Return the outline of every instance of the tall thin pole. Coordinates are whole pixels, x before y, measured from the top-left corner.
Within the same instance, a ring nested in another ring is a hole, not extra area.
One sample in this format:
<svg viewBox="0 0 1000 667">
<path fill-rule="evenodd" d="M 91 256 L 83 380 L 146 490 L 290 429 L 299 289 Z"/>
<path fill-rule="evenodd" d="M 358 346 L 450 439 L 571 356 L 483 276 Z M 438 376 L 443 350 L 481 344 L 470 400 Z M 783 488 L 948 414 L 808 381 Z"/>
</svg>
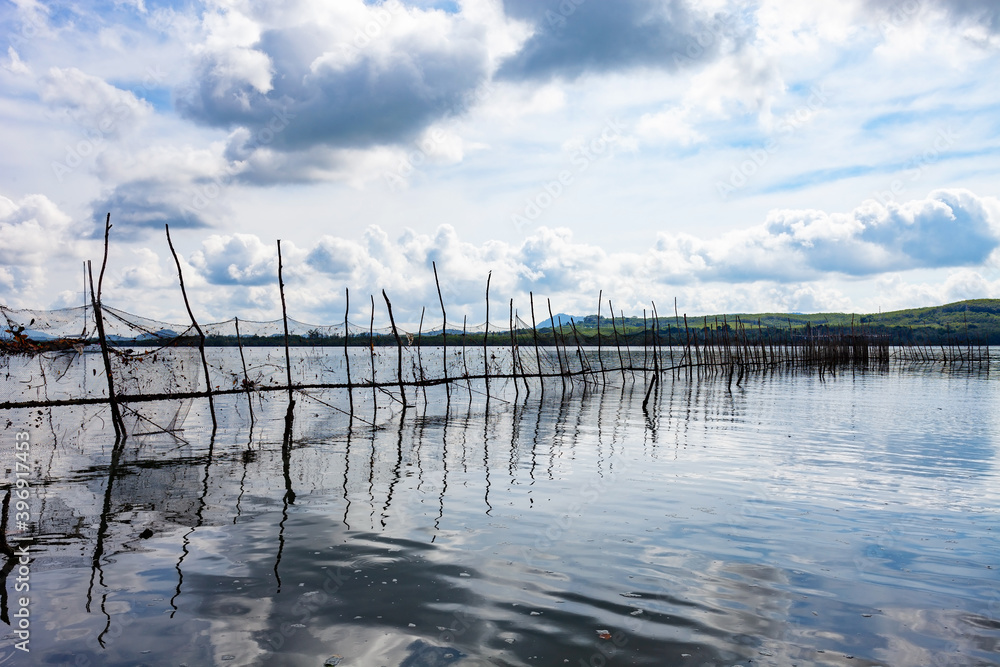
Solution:
<svg viewBox="0 0 1000 667">
<path fill-rule="evenodd" d="M 447 397 L 450 401 L 450 384 L 448 380 L 447 338 L 447 317 L 435 262 L 432 262 L 432 264 L 439 301 L 442 312 L 443 323 L 442 328 L 442 346 L 443 374 Z"/>
<path fill-rule="evenodd" d="M 293 395 L 291 369 L 290 360 L 289 337 L 287 311 L 283 280 L 283 269 L 281 251 L 281 242 L 279 238 L 277 242 L 278 258 L 278 273 L 280 297 L 282 308 L 282 314 L 284 329 L 284 342 L 286 361 L 286 370 L 287 388 L 289 399 L 289 413 L 294 403 Z"/>
<path fill-rule="evenodd" d="M 489 395 L 489 370 L 488 355 L 489 319 L 489 294 L 492 271 L 488 274 L 486 289 L 486 321 L 483 342 L 484 377 L 486 386 L 487 399 Z"/>
<path fill-rule="evenodd" d="M 611 300 L 609 298 L 609 309 L 611 313 L 611 319 L 613 327 L 615 342 L 619 359 L 621 373 L 623 378 L 623 382 L 626 381 L 626 377 L 625 364 L 621 349 L 616 322 L 616 318 Z"/>
<path fill-rule="evenodd" d="M 252 386 L 248 376 L 240 329 L 238 316 L 235 319 L 235 327 L 237 338 L 237 342 L 240 355 L 244 378 L 244 387 L 247 393 L 248 405 L 250 411 L 251 423 L 251 429 L 255 422 L 255 416 L 252 404 L 251 387 Z"/>
<path fill-rule="evenodd" d="M 519 388 L 517 382 L 517 352 L 514 329 L 514 318 L 513 297 L 510 301 L 509 328 L 511 347 L 511 354 L 512 374 L 515 391 L 515 398 L 519 397 Z"/>
<path fill-rule="evenodd" d="M 543 390 L 544 392 L 544 383 L 542 377 L 542 367 L 540 358 L 538 338 L 536 322 L 533 301 L 533 293 L 529 292 L 530 303 L 531 307 L 533 337 L 538 375 Z"/>
<path fill-rule="evenodd" d="M 111 408 L 113 425 L 115 432 L 116 440 L 125 437 L 125 431 L 115 391 L 109 352 L 104 329 L 102 309 L 98 292 L 94 290 L 92 272 L 89 260 L 87 265 L 89 277 L 91 296 L 94 310 L 98 336 L 103 358 L 108 386 L 109 402 Z"/>
<path fill-rule="evenodd" d="M 349 400 L 349 406 L 351 415 L 353 415 L 354 410 L 352 385 L 350 367 L 350 358 L 348 346 L 349 330 L 349 324 L 348 320 L 349 310 L 349 288 L 345 288 L 345 298 L 344 339 L 344 344 L 345 364 L 347 380 Z"/>
<path fill-rule="evenodd" d="M 551 305 L 551 300 L 547 297 L 547 306 L 550 317 L 550 322 L 552 334 L 554 339 L 557 358 L 560 370 L 560 376 L 563 388 L 565 391 L 566 381 L 566 370 L 564 367 L 562 357 L 559 348 L 559 342 L 555 335 L 555 323 Z"/>
<path fill-rule="evenodd" d="M 397 374 L 400 397 L 404 413 L 408 406 L 406 399 L 404 388 L 402 365 L 402 350 L 401 339 L 399 335 L 395 324 L 390 301 L 384 289 L 382 291 L 383 297 L 386 303 L 392 330 L 397 346 Z"/>
<path fill-rule="evenodd" d="M 199 349 L 206 381 L 206 386 L 213 426 L 213 429 L 217 427 L 211 379 L 205 352 L 205 336 L 194 316 L 186 292 L 179 258 L 173 246 L 169 231 L 169 225 L 165 223 L 165 230 L 169 248 L 175 261 L 178 274 L 179 283 L 186 309 L 193 326 L 199 337 Z"/>
<path fill-rule="evenodd" d="M 605 370 L 603 361 L 602 350 L 601 323 L 601 314 L 603 290 L 599 290 L 599 299 L 597 315 L 597 353 L 601 375 L 602 384 L 605 380 Z"/>
</svg>

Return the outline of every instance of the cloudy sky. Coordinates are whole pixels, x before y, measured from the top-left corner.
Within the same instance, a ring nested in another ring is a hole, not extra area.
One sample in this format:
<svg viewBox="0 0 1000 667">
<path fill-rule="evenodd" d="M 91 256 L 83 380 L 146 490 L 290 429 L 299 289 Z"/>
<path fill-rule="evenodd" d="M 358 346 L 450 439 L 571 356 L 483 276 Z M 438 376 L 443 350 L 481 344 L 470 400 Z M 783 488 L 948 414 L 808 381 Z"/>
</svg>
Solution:
<svg viewBox="0 0 1000 667">
<path fill-rule="evenodd" d="M 557 312 L 594 313 L 600 289 L 628 314 L 675 299 L 686 313 L 832 310 L 870 312 L 1000 295 L 1000 4 L 992 0 L 484 0 L 288 0 L 99 0 L 91 3 L 2 0 L 0 29 L 0 304 L 47 309 L 81 304 L 84 259 L 100 260 L 105 214 L 114 224 L 104 301 L 133 312 L 179 322 L 185 319 L 163 225 L 169 223 L 199 319 L 270 319 L 278 314 L 275 241 L 282 239 L 290 312 L 296 319 L 327 324 L 343 319 L 344 287 L 352 290 L 352 319 L 366 321 L 368 295 L 386 289 L 404 321 L 415 322 L 423 305 L 438 313 L 431 262 L 436 261 L 451 314 L 481 322 L 486 275 L 492 270 L 493 308 L 505 314 L 509 298 L 526 310 L 528 291 L 551 299 Z"/>
</svg>

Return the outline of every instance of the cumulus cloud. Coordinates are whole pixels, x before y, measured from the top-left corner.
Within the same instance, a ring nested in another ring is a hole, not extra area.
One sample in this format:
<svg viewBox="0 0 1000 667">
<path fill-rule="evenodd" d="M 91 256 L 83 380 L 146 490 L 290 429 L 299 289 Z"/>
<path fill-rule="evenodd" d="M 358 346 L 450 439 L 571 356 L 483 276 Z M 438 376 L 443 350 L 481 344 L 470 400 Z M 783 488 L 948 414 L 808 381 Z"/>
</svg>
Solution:
<svg viewBox="0 0 1000 667">
<path fill-rule="evenodd" d="M 959 24 L 981 26 L 995 33 L 1000 31 L 1000 6 L 993 0 L 863 0 L 867 5 L 881 14 L 885 19 L 894 20 L 916 15 L 926 8 L 935 9 L 945 12 L 954 22 Z"/>
<path fill-rule="evenodd" d="M 601 290 L 614 297 L 619 307 L 641 311 L 649 299 L 668 289 L 705 311 L 742 310 L 751 302 L 755 308 L 800 311 L 848 308 L 851 302 L 844 294 L 820 282 L 836 275 L 852 277 L 878 276 L 911 269 L 935 269 L 982 265 L 1000 244 L 1000 203 L 958 190 L 934 192 L 926 199 L 885 206 L 872 201 L 848 213 L 783 210 L 773 211 L 761 225 L 711 239 L 663 233 L 654 246 L 641 252 L 608 253 L 596 245 L 576 241 L 568 229 L 540 228 L 517 244 L 493 241 L 477 245 L 462 241 L 452 227 L 443 225 L 430 235 L 409 231 L 394 239 L 378 226 L 369 227 L 360 241 L 325 235 L 313 247 L 300 250 L 301 265 L 289 283 L 301 306 L 328 320 L 341 310 L 343 288 L 375 294 L 384 289 L 401 304 L 399 310 L 413 318 L 413 306 L 437 303 L 432 266 L 436 264 L 447 301 L 453 312 L 479 312 L 487 274 L 492 273 L 493 293 L 524 302 L 529 292 L 554 298 L 562 307 L 591 313 L 595 295 Z M 191 265 L 212 285 L 259 287 L 275 283 L 274 249 L 252 235 L 212 236 L 191 259 Z M 977 273 L 957 273 L 940 294 L 965 298 L 993 289 Z"/>
<path fill-rule="evenodd" d="M 75 235 L 71 230 L 71 218 L 59 209 L 56 204 L 43 195 L 36 194 L 25 197 L 17 202 L 0 195 L 0 292 L 6 305 L 27 302 L 33 292 L 42 288 L 46 282 L 47 269 L 52 262 L 74 255 L 71 242 Z"/>
<path fill-rule="evenodd" d="M 1000 244 L 1000 208 L 994 198 L 981 198 L 966 190 L 940 190 L 931 193 L 926 199 L 899 204 L 870 201 L 848 213 L 831 213 L 815 210 L 775 210 L 769 214 L 764 224 L 709 240 L 686 235 L 661 234 L 647 261 L 647 270 L 668 280 L 720 280 L 738 282 L 758 280 L 811 280 L 830 273 L 859 276 L 911 269 L 981 265 Z"/>
<path fill-rule="evenodd" d="M 200 272 L 209 283 L 219 285 L 246 285 L 250 286 L 274 284 L 277 274 L 277 262 L 275 249 L 262 243 L 257 236 L 245 234 L 224 235 L 215 235 L 208 237 L 202 244 L 202 249 L 194 253 L 190 261 L 192 266 Z"/>
<path fill-rule="evenodd" d="M 437 120 L 462 111 L 471 103 L 473 90 L 487 78 L 490 58 L 486 38 L 487 26 L 466 17 L 407 7 L 394 0 L 378 4 L 351 1 L 299 6 L 296 23 L 282 24 L 281 18 L 251 13 L 241 14 L 232 8 L 205 18 L 205 46 L 198 51 L 199 63 L 194 84 L 179 100 L 180 111 L 188 118 L 210 126 L 245 129 L 229 149 L 245 158 L 263 144 L 276 151 L 296 151 L 320 145 L 338 148 L 368 147 L 411 141 Z"/>
<path fill-rule="evenodd" d="M 505 0 L 504 6 L 509 15 L 528 22 L 535 31 L 519 51 L 503 63 L 498 73 L 501 78 L 522 79 L 544 79 L 556 76 L 573 79 L 587 72 L 606 72 L 635 67 L 675 69 L 718 54 L 737 26 L 732 16 L 724 12 L 714 15 L 699 8 L 687 0 L 624 0 L 616 2 L 581 2 L 554 0 Z"/>
<path fill-rule="evenodd" d="M 65 114 L 68 118 L 101 137 L 118 138 L 138 127 L 152 112 L 152 106 L 147 102 L 136 97 L 132 92 L 119 89 L 98 77 L 87 74 L 76 68 L 51 68 L 41 81 L 41 100 Z"/>
<path fill-rule="evenodd" d="M 98 172 L 106 180 L 117 184 L 90 204 L 94 223 L 91 233 L 102 236 L 104 216 L 110 211 L 116 227 L 116 236 L 129 241 L 146 237 L 152 233 L 161 233 L 165 224 L 178 229 L 208 228 L 226 214 L 223 193 L 238 177 L 240 167 L 231 165 L 222 155 L 222 147 L 218 145 L 205 149 L 186 147 L 153 146 L 133 154 L 115 150 L 104 153 L 98 160 Z"/>
<path fill-rule="evenodd" d="M 15 74 L 30 74 L 31 72 L 30 68 L 21 60 L 19 55 L 13 46 L 8 46 L 8 60 L 3 65 L 5 69 Z"/>
</svg>

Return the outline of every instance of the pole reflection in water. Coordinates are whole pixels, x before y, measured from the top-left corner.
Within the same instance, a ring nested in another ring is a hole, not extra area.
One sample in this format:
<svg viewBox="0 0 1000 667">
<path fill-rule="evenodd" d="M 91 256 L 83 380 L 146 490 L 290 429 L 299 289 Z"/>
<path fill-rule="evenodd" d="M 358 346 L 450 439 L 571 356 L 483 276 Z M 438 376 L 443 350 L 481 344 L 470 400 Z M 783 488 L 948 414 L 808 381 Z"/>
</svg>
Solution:
<svg viewBox="0 0 1000 667">
<path fill-rule="evenodd" d="M 255 402 L 251 425 L 244 393 L 216 397 L 217 430 L 204 406 L 150 405 L 122 441 L 86 410 L 53 410 L 33 447 L 46 479 L 38 480 L 32 580 L 33 648 L 42 663 L 81 655 L 91 663 L 317 665 L 338 654 L 345 665 L 616 664 L 830 664 L 899 665 L 989 663 L 997 641 L 998 537 L 989 519 L 999 512 L 997 384 L 980 375 L 920 373 L 746 376 L 739 384 L 653 370 L 625 381 L 538 382 L 490 377 L 491 397 L 476 380 L 452 402 L 447 385 L 422 386 L 423 407 L 407 410 L 387 394 L 317 392 L 291 409 L 278 395 Z M 670 350 L 636 353 L 667 361 Z M 5 565 L 7 593 L 15 579 Z"/>
</svg>

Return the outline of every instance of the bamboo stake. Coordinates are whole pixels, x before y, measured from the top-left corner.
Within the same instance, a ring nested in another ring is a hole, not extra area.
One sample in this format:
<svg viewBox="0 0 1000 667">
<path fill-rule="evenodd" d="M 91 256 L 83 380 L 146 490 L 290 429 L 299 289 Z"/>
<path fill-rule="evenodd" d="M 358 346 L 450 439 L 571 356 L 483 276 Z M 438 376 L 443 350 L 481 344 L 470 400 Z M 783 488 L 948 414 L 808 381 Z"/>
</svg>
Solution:
<svg viewBox="0 0 1000 667">
<path fill-rule="evenodd" d="M 402 349 L 401 340 L 396 327 L 392 311 L 391 303 L 384 289 L 382 291 L 383 297 L 386 303 L 390 321 L 391 328 L 397 344 L 397 372 L 400 395 L 400 399 L 402 404 L 404 414 L 408 406 L 405 395 L 404 386 L 402 364 Z"/>
<path fill-rule="evenodd" d="M 462 342 L 462 354 L 461 352 L 464 372 L 463 376 L 466 380 L 469 396 L 470 406 L 473 398 L 472 393 L 471 378 L 468 367 L 467 360 L 467 315 L 463 315 Z"/>
<path fill-rule="evenodd" d="M 613 327 L 615 343 L 616 345 L 620 368 L 623 379 L 623 382 L 626 381 L 626 375 L 624 358 L 622 354 L 618 333 L 616 322 L 616 316 L 615 316 L 611 300 L 609 298 L 609 309 L 611 313 L 611 319 Z"/>
<path fill-rule="evenodd" d="M 573 332 L 577 349 L 578 359 L 580 362 L 581 372 L 587 373 L 591 372 L 590 364 L 586 361 L 586 358 L 583 352 L 577 328 L 576 329 L 574 320 L 571 316 L 570 320 L 571 328 Z"/>
<path fill-rule="evenodd" d="M 599 290 L 599 298 L 597 316 L 597 353 L 602 383 L 606 380 L 602 352 L 602 341 L 600 323 L 601 325 L 601 314 L 603 290 Z"/>
<path fill-rule="evenodd" d="M 443 323 L 442 328 L 442 344 L 443 374 L 445 381 L 446 394 L 450 401 L 450 384 L 448 380 L 447 338 L 447 318 L 443 298 L 436 268 L 436 263 L 432 261 L 432 266 L 434 274 L 437 291 L 442 312 Z"/>
<path fill-rule="evenodd" d="M 530 396 L 530 385 L 527 380 L 528 374 L 524 369 L 523 360 L 520 355 L 520 346 L 518 345 L 517 349 L 516 360 L 519 366 L 521 378 L 526 390 L 526 396 Z M 514 319 L 515 323 L 520 321 L 517 311 L 515 309 L 514 314 Z"/>
<path fill-rule="evenodd" d="M 628 340 L 627 327 L 623 310 L 620 309 L 620 312 L 623 324 L 622 334 L 625 339 L 626 345 L 626 352 L 628 360 L 629 368 L 633 378 L 635 377 L 635 369 L 632 358 L 631 351 L 631 347 Z"/>
<path fill-rule="evenodd" d="M 489 322 L 489 293 L 492 271 L 489 271 L 488 276 L 486 290 L 486 317 L 485 330 L 483 340 L 483 352 L 484 374 L 486 388 L 487 400 L 489 396 L 489 375 L 488 352 Z"/>
<path fill-rule="evenodd" d="M 515 398 L 519 398 L 519 387 L 517 381 L 517 355 L 514 328 L 514 317 L 513 298 L 510 298 L 509 330 L 511 347 L 511 369 L 515 391 Z"/>
<path fill-rule="evenodd" d="M 109 396 L 108 401 L 111 408 L 113 425 L 115 432 L 116 440 L 123 439 L 127 436 L 124 425 L 114 387 L 114 383 L 109 351 L 103 321 L 103 307 L 101 303 L 101 290 L 104 267 L 106 263 L 108 249 L 109 233 L 111 226 L 109 213 L 106 220 L 104 261 L 102 265 L 102 269 L 98 284 L 98 289 L 95 293 L 91 267 L 91 263 L 87 261 L 87 267 L 89 279 L 92 303 L 95 315 L 95 320 L 102 352 L 108 386 Z"/>
<path fill-rule="evenodd" d="M 287 312 L 283 280 L 283 269 L 281 251 L 281 242 L 279 238 L 277 242 L 278 256 L 278 267 L 279 289 L 282 307 L 282 315 L 284 331 L 284 342 L 286 361 L 286 375 L 289 404 L 286 416 L 286 431 L 290 431 L 291 417 L 294 404 L 291 371 Z"/>
<path fill-rule="evenodd" d="M 426 380 L 422 363 L 422 355 L 421 351 L 422 345 L 422 329 L 425 313 L 425 308 L 422 306 L 420 322 L 418 327 L 417 348 L 417 365 L 419 369 L 420 379 L 422 381 Z M 426 411 L 427 402 L 426 387 L 424 386 L 422 389 Z"/>
<path fill-rule="evenodd" d="M 662 360 L 662 342 L 660 328 L 660 322 L 657 309 L 655 305 L 655 301 L 651 301 L 651 307 L 653 312 L 654 326 L 654 365 L 657 369 L 658 374 L 663 367 Z M 668 324 L 668 350 L 670 354 L 671 366 L 673 365 L 673 357 L 672 344 L 670 336 L 669 323 Z"/>
<path fill-rule="evenodd" d="M 165 223 L 165 229 L 169 248 L 174 258 L 178 274 L 180 287 L 185 305 L 193 326 L 199 337 L 199 349 L 205 377 L 213 428 L 217 427 L 212 386 L 205 350 L 205 336 L 194 316 L 185 289 L 181 267 L 178 257 L 173 246 L 169 231 L 169 225 Z M 280 241 L 279 243 L 279 283 L 280 281 Z"/>
<path fill-rule="evenodd" d="M 561 319 L 558 324 L 559 330 L 559 337 L 562 341 L 563 347 L 563 357 L 565 360 L 567 372 L 571 372 L 571 364 L 569 360 L 569 356 L 568 351 L 566 344 L 566 340 Z"/>
<path fill-rule="evenodd" d="M 647 319 L 646 310 L 644 307 L 643 312 L 643 327 L 642 331 L 643 349 L 643 378 L 646 382 L 648 371 L 648 358 Z"/>
<path fill-rule="evenodd" d="M 529 291 L 529 297 L 531 306 L 532 324 L 532 328 L 536 360 L 538 377 L 543 391 L 544 393 L 544 382 L 542 376 L 542 367 L 540 358 L 538 338 L 535 314 L 533 300 L 533 293 Z"/>
<path fill-rule="evenodd" d="M 244 378 L 244 384 L 247 394 L 248 406 L 250 411 L 251 423 L 251 430 L 255 422 L 255 416 L 252 404 L 251 383 L 249 380 L 239 325 L 238 316 L 235 319 L 235 326 L 239 351 L 240 355 Z"/>
<path fill-rule="evenodd" d="M 370 294 L 371 311 L 370 312 L 370 334 L 369 338 L 370 344 L 370 356 L 372 375 L 373 410 L 377 415 L 377 395 L 376 372 L 375 358 L 374 335 L 374 313 L 375 307 L 374 300 L 374 296 Z M 374 417 L 373 422 L 377 421 Z"/>
<path fill-rule="evenodd" d="M 348 346 L 349 330 L 349 324 L 348 320 L 349 310 L 349 288 L 345 287 L 345 291 L 344 346 L 345 364 L 347 379 L 350 414 L 353 418 L 354 410 L 353 396 L 350 365 L 350 358 Z"/>
<path fill-rule="evenodd" d="M 563 365 L 562 357 L 560 353 L 558 341 L 555 338 L 555 325 L 551 305 L 551 300 L 547 297 L 547 306 L 550 317 L 550 326 L 555 344 L 557 359 L 560 370 L 560 374 L 563 390 L 565 390 L 566 384 L 565 375 L 566 371 Z"/>
</svg>

